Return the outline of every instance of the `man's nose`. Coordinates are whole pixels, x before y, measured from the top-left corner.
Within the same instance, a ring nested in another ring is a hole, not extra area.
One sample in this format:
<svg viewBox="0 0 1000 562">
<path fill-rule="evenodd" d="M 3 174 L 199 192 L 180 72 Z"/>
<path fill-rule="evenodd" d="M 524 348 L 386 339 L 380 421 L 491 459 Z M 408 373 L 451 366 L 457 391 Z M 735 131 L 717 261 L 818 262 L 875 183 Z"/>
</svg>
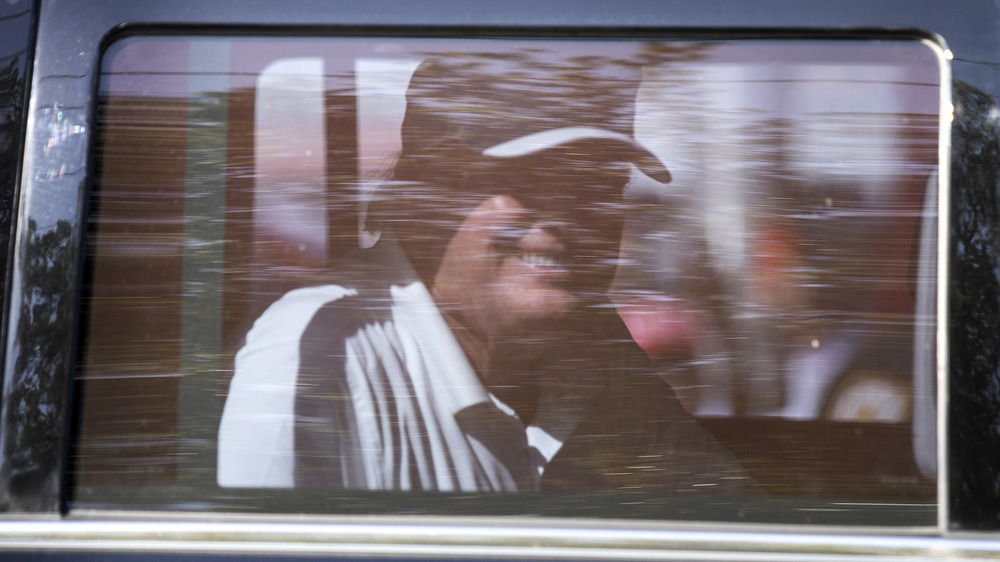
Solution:
<svg viewBox="0 0 1000 562">
<path fill-rule="evenodd" d="M 570 233 L 571 225 L 569 221 L 551 220 L 540 220 L 532 222 L 528 229 L 527 233 L 534 241 L 545 243 L 549 245 L 557 246 L 561 251 L 565 251 L 571 244 L 572 237 Z"/>
</svg>

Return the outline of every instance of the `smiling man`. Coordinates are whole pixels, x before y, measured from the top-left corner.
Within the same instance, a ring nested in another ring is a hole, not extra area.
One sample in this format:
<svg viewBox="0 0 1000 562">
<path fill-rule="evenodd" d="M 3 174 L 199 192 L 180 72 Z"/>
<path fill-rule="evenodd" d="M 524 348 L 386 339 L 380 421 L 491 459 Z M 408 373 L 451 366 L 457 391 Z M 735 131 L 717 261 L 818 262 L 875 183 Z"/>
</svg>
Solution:
<svg viewBox="0 0 1000 562">
<path fill-rule="evenodd" d="M 336 283 L 293 291 L 272 305 L 255 323 L 236 359 L 234 376 L 219 432 L 219 484 L 226 486 L 273 487 L 328 486 L 352 488 L 458 491 L 692 492 L 745 490 L 753 486 L 739 465 L 689 417 L 630 337 L 606 295 L 617 266 L 626 206 L 622 195 L 633 174 L 641 172 L 663 183 L 671 180 L 665 166 L 631 137 L 639 68 L 591 58 L 552 58 L 522 53 L 516 56 L 458 55 L 423 62 L 408 87 L 402 150 L 392 178 L 371 208 L 369 219 L 381 225 L 383 239 L 336 270 Z"/>
</svg>

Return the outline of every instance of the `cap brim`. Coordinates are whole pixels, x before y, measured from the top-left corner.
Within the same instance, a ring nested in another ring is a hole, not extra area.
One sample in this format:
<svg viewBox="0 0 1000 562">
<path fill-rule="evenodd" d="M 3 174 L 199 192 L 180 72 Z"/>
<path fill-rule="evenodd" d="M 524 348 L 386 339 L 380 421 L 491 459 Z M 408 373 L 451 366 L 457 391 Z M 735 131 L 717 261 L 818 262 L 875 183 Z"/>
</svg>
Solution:
<svg viewBox="0 0 1000 562">
<path fill-rule="evenodd" d="M 630 160 L 644 174 L 661 183 L 669 183 L 672 178 L 669 171 L 659 158 L 626 135 L 609 130 L 591 127 L 565 127 L 547 130 L 527 135 L 495 145 L 483 151 L 483 156 L 494 158 L 515 158 L 527 156 L 562 146 L 583 141 L 604 141 L 630 148 Z"/>
</svg>

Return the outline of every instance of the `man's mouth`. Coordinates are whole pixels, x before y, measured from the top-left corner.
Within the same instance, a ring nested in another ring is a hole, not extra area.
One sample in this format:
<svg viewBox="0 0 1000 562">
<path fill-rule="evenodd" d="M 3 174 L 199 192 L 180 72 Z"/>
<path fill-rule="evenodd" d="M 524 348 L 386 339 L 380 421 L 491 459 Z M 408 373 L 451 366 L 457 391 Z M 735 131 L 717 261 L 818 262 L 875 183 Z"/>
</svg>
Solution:
<svg viewBox="0 0 1000 562">
<path fill-rule="evenodd" d="M 569 281 L 572 276 L 570 267 L 564 256 L 558 254 L 534 252 L 521 252 L 515 255 L 534 275 L 539 275 L 548 280 L 549 283 L 553 283 L 560 286 Z"/>
<path fill-rule="evenodd" d="M 532 267 L 545 268 L 554 268 L 565 269 L 565 264 L 558 258 L 552 255 L 537 253 L 521 253 L 518 257 L 523 261 Z"/>
<path fill-rule="evenodd" d="M 570 256 L 565 246 L 550 233 L 539 227 L 529 227 L 524 228 L 508 229 L 495 235 L 494 242 L 497 251 L 510 257 L 517 259 L 520 264 L 533 274 L 543 276 L 552 283 L 561 284 L 569 279 L 573 269 Z"/>
</svg>

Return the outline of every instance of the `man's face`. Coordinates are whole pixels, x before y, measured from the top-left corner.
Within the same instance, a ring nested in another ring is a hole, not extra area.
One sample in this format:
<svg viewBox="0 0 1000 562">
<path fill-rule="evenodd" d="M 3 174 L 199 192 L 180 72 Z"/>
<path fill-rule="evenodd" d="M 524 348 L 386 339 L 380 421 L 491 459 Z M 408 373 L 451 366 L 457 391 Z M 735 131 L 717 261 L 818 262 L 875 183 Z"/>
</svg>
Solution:
<svg viewBox="0 0 1000 562">
<path fill-rule="evenodd" d="M 459 317 L 466 326 L 485 337 L 493 347 L 519 339 L 544 337 L 546 331 L 566 330 L 576 311 L 603 298 L 616 269 L 624 217 L 622 193 L 628 172 L 617 168 L 616 174 L 593 174 L 586 170 L 543 176 L 549 185 L 539 184 L 538 178 L 515 173 L 510 175 L 519 185 L 497 187 L 498 194 L 484 197 L 464 221 L 448 245 L 432 289 L 436 300 L 446 311 Z"/>
</svg>

